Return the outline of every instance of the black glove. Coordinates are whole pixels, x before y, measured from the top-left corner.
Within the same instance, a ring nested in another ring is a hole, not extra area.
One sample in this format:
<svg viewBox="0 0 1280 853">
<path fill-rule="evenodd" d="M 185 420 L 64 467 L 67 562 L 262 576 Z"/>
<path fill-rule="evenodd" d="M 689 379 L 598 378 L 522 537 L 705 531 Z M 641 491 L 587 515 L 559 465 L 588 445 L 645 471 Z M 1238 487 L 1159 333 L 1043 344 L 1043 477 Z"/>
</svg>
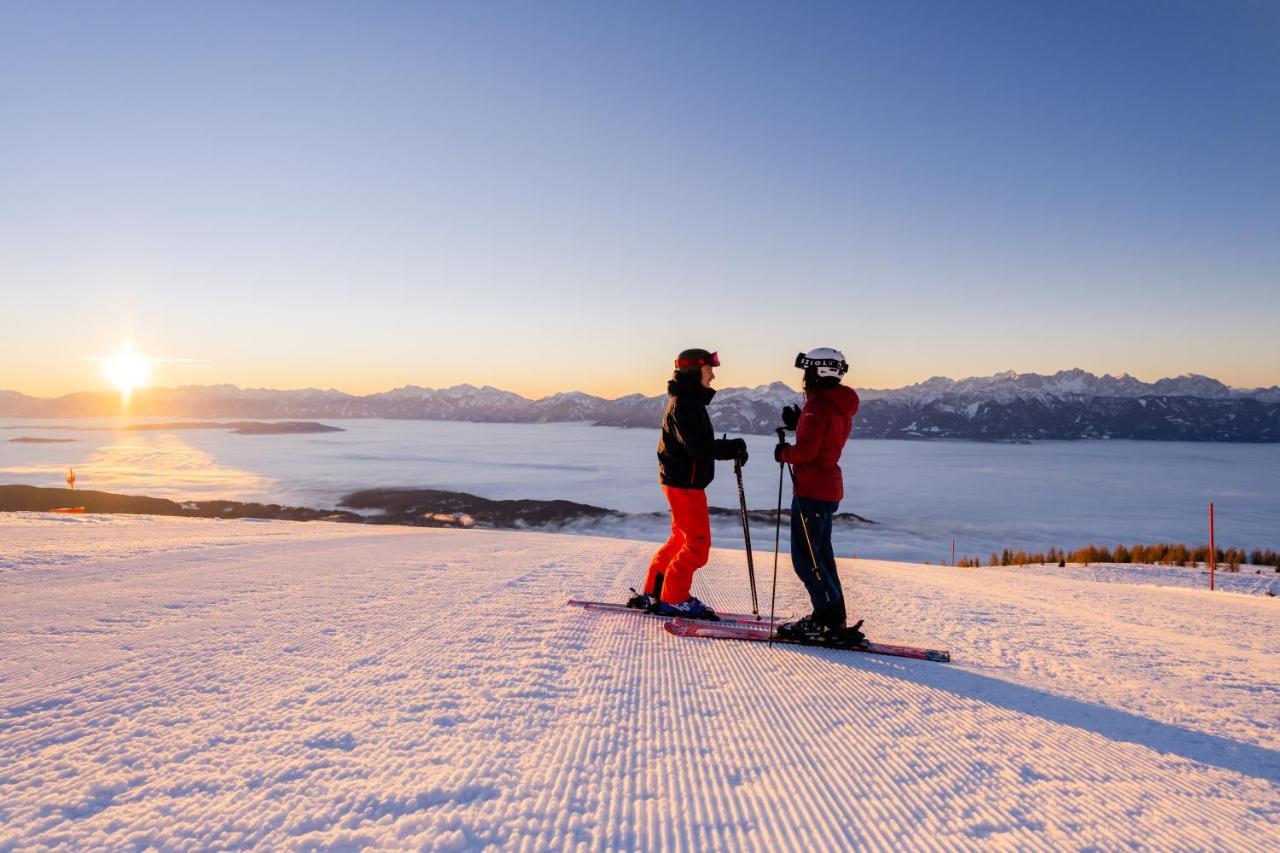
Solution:
<svg viewBox="0 0 1280 853">
<path fill-rule="evenodd" d="M 746 461 L 747 451 L 745 440 L 741 438 L 730 439 L 722 438 L 714 441 L 714 458 L 721 460 L 731 460 L 738 459 L 744 465 Z"/>
<path fill-rule="evenodd" d="M 775 461 L 780 463 L 783 461 L 781 455 L 784 449 L 785 449 L 791 446 L 785 442 L 781 441 L 774 447 L 774 457 Z"/>
<path fill-rule="evenodd" d="M 797 427 L 800 416 L 800 407 L 795 405 L 787 406 L 782 409 L 781 417 L 786 429 L 790 431 L 795 431 Z"/>
</svg>

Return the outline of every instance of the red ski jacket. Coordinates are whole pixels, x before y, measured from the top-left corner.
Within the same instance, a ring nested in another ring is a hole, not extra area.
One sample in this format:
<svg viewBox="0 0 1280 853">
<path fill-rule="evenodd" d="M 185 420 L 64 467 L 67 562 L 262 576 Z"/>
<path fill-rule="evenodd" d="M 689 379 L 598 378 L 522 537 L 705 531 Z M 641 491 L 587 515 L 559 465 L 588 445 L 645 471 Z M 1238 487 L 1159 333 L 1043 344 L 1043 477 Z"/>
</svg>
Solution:
<svg viewBox="0 0 1280 853">
<path fill-rule="evenodd" d="M 793 465 L 795 478 L 795 494 L 801 497 L 836 502 L 843 500 L 843 479 L 839 460 L 852 428 L 852 421 L 861 401 L 854 389 L 841 385 L 829 388 L 806 391 L 806 400 L 797 427 L 795 444 L 783 450 L 779 458 Z"/>
</svg>

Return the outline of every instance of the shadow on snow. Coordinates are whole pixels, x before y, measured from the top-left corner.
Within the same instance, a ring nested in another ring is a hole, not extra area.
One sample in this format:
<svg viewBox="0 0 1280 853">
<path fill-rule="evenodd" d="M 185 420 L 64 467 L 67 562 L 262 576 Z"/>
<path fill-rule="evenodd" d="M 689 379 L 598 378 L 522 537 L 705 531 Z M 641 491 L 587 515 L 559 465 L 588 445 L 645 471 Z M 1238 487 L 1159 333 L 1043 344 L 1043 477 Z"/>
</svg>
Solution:
<svg viewBox="0 0 1280 853">
<path fill-rule="evenodd" d="M 1156 751 L 1275 783 L 1280 783 L 1280 751 L 1162 722 L 1104 706 L 1056 695 L 1045 691 L 1015 684 L 951 665 L 923 662 L 891 660 L 826 649 L 789 647 L 794 652 L 813 656 L 854 669 L 870 670 L 874 668 L 885 675 L 1022 714 L 1034 716 L 1062 725 L 1094 733 L 1113 741 L 1136 744 Z"/>
</svg>

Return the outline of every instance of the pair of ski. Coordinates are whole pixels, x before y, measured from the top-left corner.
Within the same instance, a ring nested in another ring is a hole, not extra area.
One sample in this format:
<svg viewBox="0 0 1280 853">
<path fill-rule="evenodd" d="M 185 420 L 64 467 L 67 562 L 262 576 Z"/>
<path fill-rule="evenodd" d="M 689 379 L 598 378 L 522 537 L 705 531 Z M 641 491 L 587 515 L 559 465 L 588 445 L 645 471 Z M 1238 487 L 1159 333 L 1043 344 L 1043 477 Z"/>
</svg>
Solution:
<svg viewBox="0 0 1280 853">
<path fill-rule="evenodd" d="M 628 607 L 622 604 L 571 599 L 567 604 L 581 607 L 589 611 L 623 613 L 667 620 L 664 629 L 675 636 L 714 639 L 727 639 L 819 647 L 941 662 L 950 662 L 950 652 L 924 648 L 864 641 L 859 644 L 823 642 L 799 638 L 780 637 L 775 634 L 764 616 L 722 613 L 718 621 L 712 621 L 666 616 Z"/>
</svg>

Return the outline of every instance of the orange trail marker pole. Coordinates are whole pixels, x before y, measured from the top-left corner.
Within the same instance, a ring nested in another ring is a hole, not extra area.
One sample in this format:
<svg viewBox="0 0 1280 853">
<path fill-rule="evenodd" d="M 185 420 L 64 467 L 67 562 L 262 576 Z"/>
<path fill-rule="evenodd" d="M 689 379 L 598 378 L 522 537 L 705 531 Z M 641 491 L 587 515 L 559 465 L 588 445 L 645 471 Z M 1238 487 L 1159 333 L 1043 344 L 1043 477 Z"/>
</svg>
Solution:
<svg viewBox="0 0 1280 853">
<path fill-rule="evenodd" d="M 1215 587 L 1216 553 L 1214 511 L 1214 504 L 1210 501 L 1209 506 L 1210 546 L 1209 566 L 1210 570 L 1210 588 L 1212 592 Z"/>
</svg>

